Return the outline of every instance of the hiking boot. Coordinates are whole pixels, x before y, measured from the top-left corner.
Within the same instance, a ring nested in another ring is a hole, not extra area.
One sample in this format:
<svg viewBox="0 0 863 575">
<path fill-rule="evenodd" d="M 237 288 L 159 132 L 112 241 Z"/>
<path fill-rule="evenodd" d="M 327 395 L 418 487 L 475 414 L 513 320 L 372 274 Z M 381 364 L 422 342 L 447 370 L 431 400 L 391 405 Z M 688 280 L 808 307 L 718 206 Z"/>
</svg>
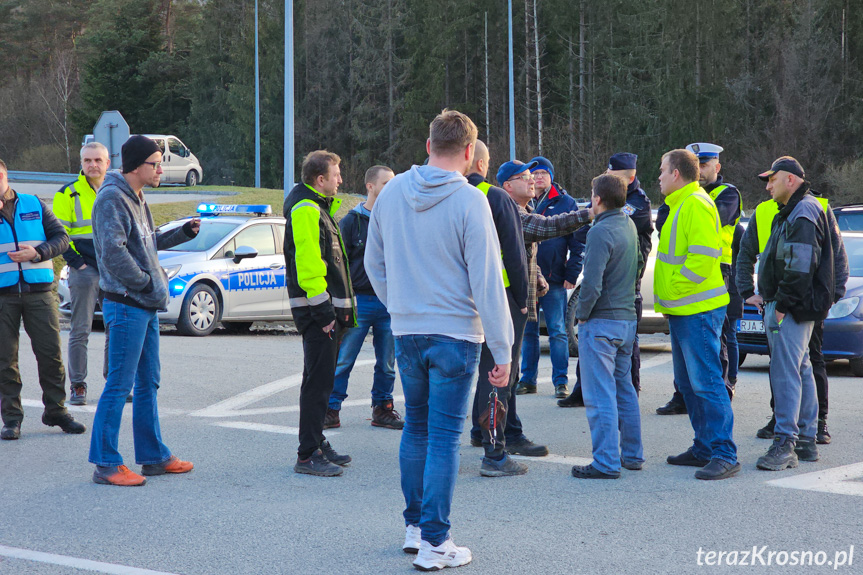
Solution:
<svg viewBox="0 0 863 575">
<path fill-rule="evenodd" d="M 592 463 L 584 466 L 577 465 L 572 467 L 571 472 L 572 476 L 576 478 L 589 479 L 618 479 L 620 476 L 620 472 L 612 473 L 605 473 L 595 468 Z"/>
<path fill-rule="evenodd" d="M 340 423 L 339 410 L 327 408 L 325 415 L 323 429 L 340 428 Z"/>
<path fill-rule="evenodd" d="M 656 409 L 656 413 L 660 415 L 666 415 L 687 414 L 688 412 L 685 403 L 679 402 L 673 399 L 664 405 Z"/>
<path fill-rule="evenodd" d="M 404 429 L 404 422 L 398 412 L 393 409 L 393 401 L 381 405 L 373 406 L 373 409 L 371 425 L 374 426 L 398 430 Z"/>
<path fill-rule="evenodd" d="M 472 559 L 472 555 L 469 548 L 456 546 L 449 536 L 440 546 L 434 546 L 422 539 L 417 557 L 413 563 L 414 567 L 421 571 L 435 571 L 450 567 L 456 567 L 468 564 Z"/>
<path fill-rule="evenodd" d="M 732 477 L 740 471 L 742 465 L 738 462 L 732 464 L 717 458 L 712 458 L 710 462 L 701 469 L 697 470 L 694 475 L 696 479 L 707 480 L 720 480 Z"/>
<path fill-rule="evenodd" d="M 563 399 L 567 398 L 569 393 L 568 388 L 566 384 L 555 385 L 555 398 L 559 399 Z"/>
<path fill-rule="evenodd" d="M 145 477 L 131 471 L 124 465 L 108 467 L 97 466 L 93 474 L 93 482 L 99 484 L 122 486 L 141 486 L 145 485 L 147 481 Z"/>
<path fill-rule="evenodd" d="M 329 462 L 320 449 L 318 449 L 306 460 L 297 459 L 294 469 L 296 473 L 313 475 L 318 476 L 338 476 L 342 474 L 344 470 L 339 466 Z"/>
<path fill-rule="evenodd" d="M 332 447 L 328 440 L 321 443 L 320 449 L 326 459 L 332 463 L 342 467 L 347 467 L 353 459 L 348 455 L 342 455 L 337 453 Z"/>
<path fill-rule="evenodd" d="M 167 474 L 178 474 L 190 472 L 194 467 L 191 462 L 183 461 L 173 455 L 167 461 L 155 464 L 148 464 L 142 465 L 142 474 L 146 476 L 153 476 Z"/>
<path fill-rule="evenodd" d="M 530 384 L 523 382 L 519 382 L 518 386 L 517 386 L 515 391 L 516 395 L 533 394 L 537 394 L 537 388 L 536 384 Z"/>
<path fill-rule="evenodd" d="M 773 439 L 775 435 L 775 425 L 776 423 L 775 416 L 771 416 L 770 420 L 764 427 L 759 429 L 756 433 L 756 437 L 764 439 Z"/>
<path fill-rule="evenodd" d="M 798 457 L 795 451 L 795 442 L 787 438 L 775 437 L 773 443 L 766 454 L 757 460 L 756 467 L 763 470 L 778 471 L 788 468 L 796 468 L 798 465 Z"/>
<path fill-rule="evenodd" d="M 826 419 L 819 419 L 817 425 L 817 431 L 816 440 L 817 444 L 830 444 L 831 440 L 831 436 L 828 430 L 827 426 Z"/>
<path fill-rule="evenodd" d="M 582 394 L 580 389 L 576 388 L 569 396 L 564 399 L 558 400 L 557 405 L 560 407 L 568 408 L 577 407 L 585 407 Z"/>
<path fill-rule="evenodd" d="M 523 435 L 519 440 L 512 442 L 508 442 L 505 447 L 506 452 L 512 455 L 519 455 L 533 457 L 543 457 L 548 455 L 549 453 L 547 446 L 535 444 L 525 437 Z"/>
<path fill-rule="evenodd" d="M 487 457 L 483 457 L 480 471 L 480 475 L 486 477 L 493 477 L 523 475 L 527 473 L 528 467 L 524 464 L 513 459 L 505 454 L 503 459 L 497 460 L 491 459 Z"/>
<path fill-rule="evenodd" d="M 421 531 L 419 526 L 407 525 L 406 530 L 404 543 L 402 548 L 405 553 L 412 554 L 417 554 L 421 545 Z"/>
<path fill-rule="evenodd" d="M 87 404 L 86 395 L 86 387 L 82 386 L 72 386 L 70 392 L 69 405 L 74 405 L 78 406 Z"/>
<path fill-rule="evenodd" d="M 49 417 L 48 415 L 43 413 L 42 420 L 43 424 L 53 427 L 53 426 L 57 426 L 61 428 L 63 432 L 70 434 L 83 434 L 87 429 L 85 425 L 74 420 L 74 419 L 70 414 L 66 413 L 62 415 Z"/>
<path fill-rule="evenodd" d="M 681 466 L 704 467 L 711 461 L 697 458 L 694 454 L 691 447 L 688 450 L 676 456 L 667 456 L 667 463 L 674 465 Z"/>
<path fill-rule="evenodd" d="M 815 439 L 799 437 L 795 444 L 794 451 L 799 461 L 804 461 L 811 462 L 818 461 L 819 455 Z"/>
<path fill-rule="evenodd" d="M 4 425 L 0 431 L 0 439 L 5 440 L 16 440 L 20 438 L 20 422 L 12 422 L 12 423 Z"/>
</svg>

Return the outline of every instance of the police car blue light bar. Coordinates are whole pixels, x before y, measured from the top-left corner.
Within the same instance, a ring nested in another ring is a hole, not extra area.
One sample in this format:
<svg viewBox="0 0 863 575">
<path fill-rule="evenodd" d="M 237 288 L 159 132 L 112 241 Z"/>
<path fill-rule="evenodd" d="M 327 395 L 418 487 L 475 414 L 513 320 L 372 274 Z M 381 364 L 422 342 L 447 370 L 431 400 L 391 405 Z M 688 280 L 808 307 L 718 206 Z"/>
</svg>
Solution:
<svg viewBox="0 0 863 575">
<path fill-rule="evenodd" d="M 218 204 L 200 203 L 197 208 L 197 213 L 202 214 L 250 214 L 269 215 L 273 213 L 270 205 L 240 205 Z"/>
</svg>

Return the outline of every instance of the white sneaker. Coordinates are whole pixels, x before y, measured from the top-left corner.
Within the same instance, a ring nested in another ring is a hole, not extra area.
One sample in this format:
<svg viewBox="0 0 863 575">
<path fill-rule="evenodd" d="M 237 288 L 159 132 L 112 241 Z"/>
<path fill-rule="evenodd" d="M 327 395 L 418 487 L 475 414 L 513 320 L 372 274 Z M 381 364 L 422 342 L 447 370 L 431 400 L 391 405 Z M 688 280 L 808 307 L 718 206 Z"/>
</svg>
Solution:
<svg viewBox="0 0 863 575">
<path fill-rule="evenodd" d="M 418 554 L 413 564 L 416 569 L 423 571 L 435 571 L 450 567 L 456 567 L 468 564 L 472 559 L 471 551 L 465 547 L 457 547 L 449 536 L 440 546 L 432 546 L 429 542 L 422 540 Z"/>
<path fill-rule="evenodd" d="M 405 541 L 403 547 L 403 552 L 411 554 L 417 554 L 421 545 L 421 531 L 418 526 L 408 525 L 406 526 Z"/>
</svg>

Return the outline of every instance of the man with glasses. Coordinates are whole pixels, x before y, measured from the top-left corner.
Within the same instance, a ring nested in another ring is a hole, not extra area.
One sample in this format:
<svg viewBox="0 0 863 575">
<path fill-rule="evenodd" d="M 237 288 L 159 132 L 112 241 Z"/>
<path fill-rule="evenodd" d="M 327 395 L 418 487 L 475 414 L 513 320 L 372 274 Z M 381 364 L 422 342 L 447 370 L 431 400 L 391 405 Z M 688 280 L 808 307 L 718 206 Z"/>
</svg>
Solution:
<svg viewBox="0 0 863 575">
<path fill-rule="evenodd" d="M 154 222 L 143 193 L 144 186 L 156 187 L 160 184 L 162 152 L 154 141 L 143 136 L 133 136 L 121 147 L 123 170 L 109 172 L 93 206 L 93 236 L 101 289 L 105 292 L 103 316 L 111 335 L 108 343 L 109 369 L 106 383 L 98 403 L 93 425 L 89 461 L 97 466 L 92 478 L 95 483 L 122 486 L 137 486 L 146 484 L 145 477 L 129 470 L 117 448 L 123 409 L 127 398 L 134 385 L 133 430 L 136 462 L 142 466 L 144 476 L 190 472 L 193 463 L 179 460 L 162 441 L 158 414 L 157 393 L 160 383 L 159 328 L 158 311 L 166 308 L 169 298 L 167 277 L 159 262 L 157 250 L 170 248 L 197 236 L 201 224 L 198 218 L 191 219 L 182 226 L 160 234 L 154 232 Z"/>
</svg>

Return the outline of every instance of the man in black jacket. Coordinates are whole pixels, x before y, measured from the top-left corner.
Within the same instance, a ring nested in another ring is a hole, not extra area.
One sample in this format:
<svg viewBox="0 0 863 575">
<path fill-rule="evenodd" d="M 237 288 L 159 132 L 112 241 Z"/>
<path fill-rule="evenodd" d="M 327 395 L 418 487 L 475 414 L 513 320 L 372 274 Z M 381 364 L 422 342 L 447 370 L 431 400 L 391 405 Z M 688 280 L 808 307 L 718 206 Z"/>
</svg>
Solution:
<svg viewBox="0 0 863 575">
<path fill-rule="evenodd" d="M 50 209 L 34 196 L 16 193 L 8 184 L 8 174 L 5 163 L 0 160 L 0 246 L 6 244 L 7 248 L 0 247 L 0 402 L 3 424 L 0 440 L 17 440 L 20 436 L 20 427 L 24 415 L 20 397 L 22 386 L 18 365 L 18 346 L 21 321 L 30 338 L 39 368 L 39 378 L 45 410 L 42 417 L 43 423 L 50 426 L 58 426 L 66 433 L 78 434 L 86 432 L 86 427 L 72 418 L 65 406 L 65 372 L 62 359 L 57 301 L 53 291 L 53 258 L 63 253 L 69 245 L 69 238 L 63 226 Z"/>
<path fill-rule="evenodd" d="M 389 180 L 395 176 L 388 166 L 376 165 L 366 170 L 365 179 L 367 198 L 341 219 L 339 225 L 349 264 L 351 281 L 357 300 L 357 327 L 347 330 L 340 345 L 333 387 L 324 422 L 324 429 L 340 427 L 340 410 L 343 402 L 347 397 L 348 380 L 368 331 L 372 329 L 376 361 L 372 389 L 372 426 L 401 430 L 405 424 L 393 407 L 393 392 L 395 381 L 395 356 L 391 320 L 386 308 L 376 295 L 365 271 L 364 258 L 370 215 L 378 195 Z"/>
<path fill-rule="evenodd" d="M 779 213 L 773 221 L 767 245 L 759 260 L 758 277 L 758 294 L 742 293 L 748 303 L 764 310 L 764 321 L 771 353 L 770 372 L 775 405 L 776 424 L 774 441 L 767 453 L 758 460 L 757 468 L 776 471 L 798 466 L 798 460 L 815 461 L 819 458 L 816 443 L 818 407 L 816 388 L 808 352 L 808 345 L 815 323 L 825 318 L 833 302 L 834 290 L 833 250 L 827 216 L 818 201 L 808 192 L 809 186 L 802 168 L 795 158 L 784 156 L 776 160 L 769 170 L 759 175 L 779 207 Z"/>
</svg>

